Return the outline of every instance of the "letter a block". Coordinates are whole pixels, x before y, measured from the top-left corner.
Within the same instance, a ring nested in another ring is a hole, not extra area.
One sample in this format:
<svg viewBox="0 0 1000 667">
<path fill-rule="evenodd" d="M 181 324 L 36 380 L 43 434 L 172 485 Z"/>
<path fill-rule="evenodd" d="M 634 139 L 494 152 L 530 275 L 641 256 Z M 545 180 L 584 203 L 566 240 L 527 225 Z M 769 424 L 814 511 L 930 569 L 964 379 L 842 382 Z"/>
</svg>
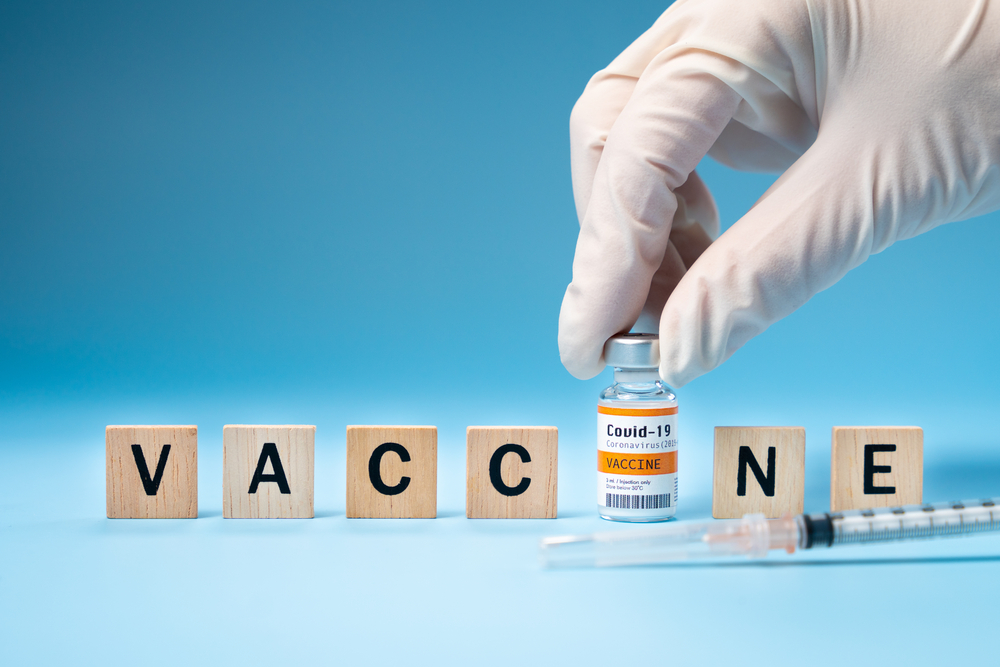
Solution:
<svg viewBox="0 0 1000 667">
<path fill-rule="evenodd" d="M 106 501 L 108 518 L 196 518 L 198 514 L 197 479 L 197 426 L 106 426 Z"/>
<path fill-rule="evenodd" d="M 347 504 L 346 517 L 351 518 L 435 518 L 437 493 L 437 428 L 430 426 L 347 426 Z"/>
<path fill-rule="evenodd" d="M 748 513 L 761 513 L 770 518 L 779 517 L 786 513 L 798 514 L 803 512 L 805 467 L 805 430 L 801 427 L 715 427 L 715 438 L 713 493 L 713 518 L 739 518 Z"/>
<path fill-rule="evenodd" d="M 312 518 L 314 514 L 314 452 L 315 426 L 288 425 L 278 426 L 246 425 L 226 425 L 223 434 L 224 471 L 223 490 L 223 517 L 228 518 Z"/>
<path fill-rule="evenodd" d="M 467 493 L 466 512 L 468 518 L 555 518 L 557 514 L 557 466 L 558 430 L 554 427 L 494 427 L 483 426 L 467 428 Z"/>
<path fill-rule="evenodd" d="M 923 432 L 920 427 L 834 427 L 832 431 L 831 494 L 831 511 L 839 511 L 916 504 L 922 503 L 923 459 Z"/>
</svg>

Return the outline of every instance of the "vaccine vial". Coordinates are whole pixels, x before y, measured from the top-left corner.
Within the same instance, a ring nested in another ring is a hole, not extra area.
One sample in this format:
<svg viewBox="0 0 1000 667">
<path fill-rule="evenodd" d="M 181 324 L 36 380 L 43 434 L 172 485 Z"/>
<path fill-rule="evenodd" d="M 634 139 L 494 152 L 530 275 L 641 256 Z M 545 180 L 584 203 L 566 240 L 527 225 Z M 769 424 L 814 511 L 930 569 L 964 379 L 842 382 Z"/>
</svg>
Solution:
<svg viewBox="0 0 1000 667">
<path fill-rule="evenodd" d="M 656 334 L 630 334 L 619 334 L 607 341 L 604 352 L 606 363 L 614 368 L 615 382 L 601 393 L 598 402 L 598 507 L 601 518 L 618 521 L 651 522 L 668 520 L 674 517 L 677 499 L 677 420 L 678 404 L 674 392 L 659 378 L 659 340 Z"/>
</svg>

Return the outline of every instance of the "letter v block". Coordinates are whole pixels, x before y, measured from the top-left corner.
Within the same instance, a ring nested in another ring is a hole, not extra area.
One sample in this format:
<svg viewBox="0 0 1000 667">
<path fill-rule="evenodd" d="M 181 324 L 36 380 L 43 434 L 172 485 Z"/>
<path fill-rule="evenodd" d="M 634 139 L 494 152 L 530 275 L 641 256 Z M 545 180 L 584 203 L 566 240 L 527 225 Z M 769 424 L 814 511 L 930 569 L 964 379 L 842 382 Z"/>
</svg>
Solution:
<svg viewBox="0 0 1000 667">
<path fill-rule="evenodd" d="M 713 493 L 713 518 L 739 518 L 748 513 L 762 513 L 769 518 L 777 518 L 787 513 L 798 514 L 803 513 L 805 466 L 805 429 L 801 427 L 715 427 L 715 438 Z"/>
<path fill-rule="evenodd" d="M 923 459 L 923 430 L 918 427 L 834 427 L 832 431 L 831 466 L 831 511 L 839 511 L 922 503 Z"/>
<path fill-rule="evenodd" d="M 437 494 L 437 428 L 432 426 L 347 426 L 347 480 L 346 517 L 351 518 L 435 518 Z"/>
<path fill-rule="evenodd" d="M 557 518 L 557 466 L 558 430 L 554 427 L 529 427 L 479 426 L 467 428 L 467 490 L 466 513 L 468 518 L 501 518 L 510 519 L 541 518 Z"/>
<path fill-rule="evenodd" d="M 198 514 L 197 479 L 197 426 L 106 426 L 106 498 L 108 518 L 196 518 Z"/>
<path fill-rule="evenodd" d="M 228 518 L 312 518 L 314 514 L 314 452 L 315 426 L 289 425 L 278 426 L 246 425 L 226 425 L 223 432 L 224 473 L 223 488 L 223 517 Z"/>
</svg>

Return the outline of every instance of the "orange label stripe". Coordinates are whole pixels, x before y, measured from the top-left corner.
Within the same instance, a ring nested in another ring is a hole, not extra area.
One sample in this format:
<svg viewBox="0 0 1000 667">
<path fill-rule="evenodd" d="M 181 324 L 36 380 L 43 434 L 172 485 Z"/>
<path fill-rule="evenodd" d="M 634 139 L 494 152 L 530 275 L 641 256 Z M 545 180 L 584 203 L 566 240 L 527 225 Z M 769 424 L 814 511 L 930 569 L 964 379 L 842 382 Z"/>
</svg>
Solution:
<svg viewBox="0 0 1000 667">
<path fill-rule="evenodd" d="M 623 416 L 656 416 L 677 414 L 678 410 L 676 406 L 672 407 L 648 409 L 618 408 L 609 407 L 598 405 L 598 413 L 601 414 Z"/>
<path fill-rule="evenodd" d="M 631 475 L 636 476 L 653 475 L 675 473 L 677 469 L 677 451 L 648 454 L 628 454 L 599 451 L 598 460 L 598 471 L 602 473 Z"/>
</svg>

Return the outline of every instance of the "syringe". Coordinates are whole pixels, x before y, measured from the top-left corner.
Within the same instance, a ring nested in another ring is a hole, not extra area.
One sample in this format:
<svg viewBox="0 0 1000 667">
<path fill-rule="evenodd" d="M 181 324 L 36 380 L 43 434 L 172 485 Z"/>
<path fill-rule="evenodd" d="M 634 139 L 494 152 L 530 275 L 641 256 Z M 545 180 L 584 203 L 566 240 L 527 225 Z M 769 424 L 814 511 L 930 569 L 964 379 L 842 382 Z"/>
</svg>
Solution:
<svg viewBox="0 0 1000 667">
<path fill-rule="evenodd" d="M 632 565 L 675 562 L 732 556 L 765 557 L 770 550 L 779 549 L 792 553 L 799 549 L 893 542 L 905 540 L 967 535 L 1000 530 L 1000 497 L 982 500 L 918 505 L 817 514 L 787 515 L 778 519 L 766 519 L 763 514 L 746 515 L 742 519 L 685 522 L 644 530 L 629 530 L 582 535 L 545 538 L 541 544 L 542 563 L 549 567 L 580 567 Z"/>
</svg>

